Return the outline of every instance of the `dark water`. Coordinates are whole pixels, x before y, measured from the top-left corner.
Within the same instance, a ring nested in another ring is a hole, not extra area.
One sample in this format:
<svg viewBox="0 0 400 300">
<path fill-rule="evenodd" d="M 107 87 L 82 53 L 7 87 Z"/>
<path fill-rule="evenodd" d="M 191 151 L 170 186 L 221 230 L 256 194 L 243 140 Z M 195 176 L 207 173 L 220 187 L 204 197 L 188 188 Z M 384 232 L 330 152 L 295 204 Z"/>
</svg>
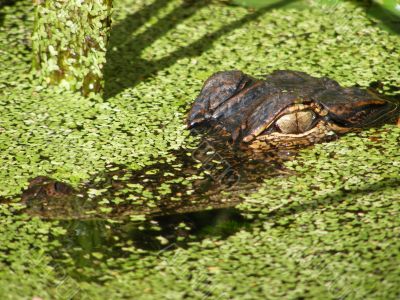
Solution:
<svg viewBox="0 0 400 300">
<path fill-rule="evenodd" d="M 235 208 L 226 208 L 205 211 L 156 217 L 142 222 L 120 221 L 116 223 L 111 223 L 105 220 L 74 220 L 61 222 L 62 226 L 67 230 L 67 234 L 59 239 L 63 247 L 53 254 L 56 261 L 60 261 L 62 266 L 64 257 L 69 256 L 68 267 L 71 267 L 71 260 L 73 265 L 69 275 L 79 280 L 96 280 L 101 281 L 101 273 L 89 274 L 88 269 L 95 269 L 99 262 L 104 262 L 110 259 L 116 259 L 129 256 L 131 247 L 140 249 L 141 257 L 150 252 L 154 253 L 189 247 L 191 242 L 201 241 L 205 238 L 225 239 L 239 230 L 248 228 L 252 220 L 246 220 Z"/>
</svg>

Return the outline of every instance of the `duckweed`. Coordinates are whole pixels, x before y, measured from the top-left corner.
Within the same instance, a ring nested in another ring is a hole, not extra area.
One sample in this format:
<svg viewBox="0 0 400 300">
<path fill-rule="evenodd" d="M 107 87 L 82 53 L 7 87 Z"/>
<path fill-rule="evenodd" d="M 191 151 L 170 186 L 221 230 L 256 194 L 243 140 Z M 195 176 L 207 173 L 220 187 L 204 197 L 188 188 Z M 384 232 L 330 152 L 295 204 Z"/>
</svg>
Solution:
<svg viewBox="0 0 400 300">
<path fill-rule="evenodd" d="M 314 4 L 301 10 L 278 10 L 280 3 L 257 10 L 228 6 L 221 2 L 147 1 L 116 0 L 105 73 L 105 98 L 95 96 L 88 98 L 53 87 L 45 87 L 33 79 L 30 72 L 33 12 L 29 1 L 19 1 L 1 9 L 0 51 L 2 67 L 0 71 L 0 197 L 18 200 L 21 191 L 27 187 L 29 179 L 41 175 L 50 176 L 78 187 L 119 165 L 138 170 L 158 162 L 176 163 L 172 150 L 196 147 L 197 140 L 185 129 L 184 120 L 187 109 L 206 78 L 217 70 L 240 69 L 250 74 L 261 75 L 277 69 L 296 69 L 318 76 L 326 75 L 345 85 L 367 86 L 379 80 L 387 93 L 398 93 L 399 36 L 380 29 L 355 3 L 343 2 L 327 11 Z M 209 237 L 191 243 L 185 248 L 167 246 L 158 253 L 135 247 L 132 241 L 126 239 L 123 251 L 105 255 L 95 250 L 86 256 L 94 264 L 84 265 L 64 251 L 67 246 L 61 237 L 66 231 L 56 222 L 42 220 L 18 213 L 20 207 L 16 204 L 0 205 L 0 295 L 2 299 L 62 299 L 74 297 L 78 299 L 157 299 L 293 299 L 297 298 L 314 299 L 397 299 L 400 291 L 399 255 L 400 243 L 399 201 L 400 129 L 394 126 L 387 126 L 303 150 L 295 160 L 286 163 L 291 175 L 266 179 L 255 193 L 246 196 L 239 207 L 244 215 L 253 220 L 250 227 L 243 228 L 227 238 Z M 106 211 L 112 203 L 126 200 L 121 198 L 101 202 Z M 160 194 L 169 194 L 167 182 L 158 189 Z M 73 276 L 78 268 L 87 276 L 83 279 Z M 139 183 L 134 189 L 141 190 L 144 183 Z M 133 221 L 139 222 L 144 216 L 136 216 Z M 165 237 L 160 235 L 159 241 L 165 243 Z"/>
</svg>

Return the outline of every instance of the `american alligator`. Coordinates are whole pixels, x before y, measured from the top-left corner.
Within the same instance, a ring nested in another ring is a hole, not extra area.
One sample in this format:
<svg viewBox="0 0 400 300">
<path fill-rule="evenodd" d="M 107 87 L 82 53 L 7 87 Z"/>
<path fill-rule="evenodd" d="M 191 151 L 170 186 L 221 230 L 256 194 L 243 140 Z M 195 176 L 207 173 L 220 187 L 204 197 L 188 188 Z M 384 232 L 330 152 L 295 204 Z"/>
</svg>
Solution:
<svg viewBox="0 0 400 300">
<path fill-rule="evenodd" d="M 242 146 L 248 147 L 257 151 L 263 151 L 275 148 L 290 148 L 309 145 L 334 138 L 338 135 L 351 131 L 355 131 L 394 120 L 399 113 L 399 105 L 374 91 L 369 89 L 361 89 L 357 87 L 343 88 L 335 81 L 326 77 L 319 78 L 313 77 L 303 72 L 295 71 L 276 71 L 262 79 L 256 79 L 239 71 L 226 71 L 215 73 L 206 81 L 199 95 L 193 104 L 188 116 L 188 125 L 190 129 L 203 123 L 219 130 L 220 134 L 230 136 L 233 141 Z"/>
<path fill-rule="evenodd" d="M 208 208 L 232 207 L 241 201 L 237 195 L 245 189 L 248 193 L 261 178 L 281 174 L 288 171 L 282 170 L 276 160 L 281 154 L 274 156 L 274 162 L 266 161 L 267 154 L 278 153 L 282 149 L 304 146 L 334 138 L 338 135 L 387 122 L 399 115 L 399 107 L 396 102 L 371 90 L 366 90 L 355 87 L 343 88 L 335 81 L 324 77 L 316 78 L 298 71 L 276 71 L 262 79 L 258 80 L 239 71 L 228 71 L 214 74 L 205 83 L 199 95 L 192 106 L 187 119 L 189 128 L 208 127 L 212 131 L 202 132 L 205 142 L 188 157 L 186 150 L 175 153 L 176 161 L 172 163 L 160 163 L 138 171 L 133 171 L 118 167 L 87 183 L 78 191 L 66 184 L 46 177 L 38 177 L 32 180 L 22 196 L 22 202 L 26 204 L 28 213 L 46 218 L 72 218 L 76 219 L 95 218 L 118 218 L 134 215 L 160 215 L 198 211 Z M 235 151 L 223 137 L 227 137 L 241 147 L 253 151 Z M 120 198 L 125 198 L 123 202 L 102 207 L 102 202 Z M 170 190 L 167 194 L 159 188 L 166 184 Z M 152 196 L 148 199 L 142 196 L 143 191 Z M 262 154 L 261 159 L 248 154 Z M 98 196 L 93 196 L 93 192 L 102 191 Z M 190 182 L 188 186 L 180 182 Z"/>
</svg>

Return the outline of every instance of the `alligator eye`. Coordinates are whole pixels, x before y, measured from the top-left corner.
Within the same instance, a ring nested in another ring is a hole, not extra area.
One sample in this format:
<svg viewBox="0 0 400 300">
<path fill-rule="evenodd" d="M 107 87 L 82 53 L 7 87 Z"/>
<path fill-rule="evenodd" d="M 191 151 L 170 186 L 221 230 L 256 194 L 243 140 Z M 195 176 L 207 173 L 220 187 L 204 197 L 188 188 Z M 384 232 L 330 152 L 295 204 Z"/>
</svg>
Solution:
<svg viewBox="0 0 400 300">
<path fill-rule="evenodd" d="M 287 134 L 296 134 L 303 133 L 309 130 L 313 127 L 316 116 L 314 112 L 310 110 L 300 111 L 284 115 L 278 119 L 275 123 L 275 125 L 282 133 Z"/>
</svg>

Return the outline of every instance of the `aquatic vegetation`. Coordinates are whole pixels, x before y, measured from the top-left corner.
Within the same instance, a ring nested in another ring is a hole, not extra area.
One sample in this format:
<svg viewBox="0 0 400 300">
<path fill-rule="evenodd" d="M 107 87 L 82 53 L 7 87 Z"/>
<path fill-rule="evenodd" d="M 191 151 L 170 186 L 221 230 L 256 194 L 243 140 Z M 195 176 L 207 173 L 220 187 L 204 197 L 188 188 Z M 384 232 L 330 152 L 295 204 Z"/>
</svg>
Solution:
<svg viewBox="0 0 400 300">
<path fill-rule="evenodd" d="M 399 184 L 398 167 L 400 163 L 400 153 L 398 148 L 400 140 L 400 128 L 393 126 L 389 126 L 379 130 L 371 130 L 356 136 L 352 134 L 346 136 L 341 140 L 332 144 L 328 143 L 319 145 L 308 151 L 302 151 L 296 160 L 288 162 L 284 165 L 295 172 L 303 174 L 303 176 L 296 175 L 287 177 L 282 181 L 267 179 L 264 183 L 264 187 L 250 197 L 248 204 L 246 201 L 240 205 L 246 212 L 251 212 L 254 206 L 256 211 L 269 214 L 276 211 L 279 215 L 282 211 L 289 211 L 295 214 L 303 207 L 307 209 L 317 208 L 323 206 L 335 205 L 349 197 L 352 201 L 350 207 L 348 202 L 345 206 L 350 210 L 366 211 L 368 206 L 374 204 L 364 200 L 365 194 L 376 192 L 381 189 L 395 191 Z M 357 198 L 362 199 L 357 202 Z"/>
<path fill-rule="evenodd" d="M 115 2 L 115 11 L 105 69 L 105 97 L 86 98 L 54 88 L 45 88 L 30 78 L 31 44 L 30 39 L 33 23 L 33 13 L 29 1 L 19 1 L 2 9 L 0 39 L 0 179 L 0 195 L 16 202 L 30 179 L 40 175 L 52 177 L 78 187 L 119 165 L 138 170 L 160 163 L 175 162 L 173 149 L 192 149 L 199 141 L 185 129 L 185 114 L 205 79 L 214 72 L 227 69 L 240 69 L 249 74 L 266 74 L 277 69 L 295 69 L 317 76 L 329 76 L 345 86 L 358 85 L 365 87 L 380 80 L 386 93 L 398 94 L 399 36 L 376 27 L 361 7 L 344 2 L 328 12 L 315 6 L 300 10 L 273 10 L 270 6 L 258 11 L 229 6 L 214 1 L 209 4 L 174 1 L 127 1 Z M 38 296 L 44 299 L 60 298 L 60 291 L 67 291 L 83 299 L 126 298 L 144 299 L 165 298 L 177 299 L 190 298 L 252 299 L 313 298 L 336 299 L 341 297 L 391 299 L 398 297 L 399 220 L 398 211 L 399 128 L 388 126 L 382 129 L 366 131 L 360 136 L 350 135 L 339 140 L 302 151 L 297 159 L 285 164 L 294 174 L 265 180 L 253 195 L 248 195 L 239 209 L 252 220 L 250 226 L 240 227 L 227 238 L 207 236 L 200 241 L 189 242 L 186 248 L 168 248 L 167 237 L 160 235 L 161 253 L 138 248 L 127 236 L 121 243 L 121 251 L 103 253 L 94 248 L 86 257 L 94 264 L 82 265 L 64 250 L 67 246 L 59 236 L 67 231 L 57 223 L 17 214 L 10 206 L 1 205 L 0 295 L 3 300 Z M 32 268 L 29 261 L 38 253 L 44 258 Z M 110 232 L 111 239 L 118 243 L 120 235 Z M 78 268 L 87 278 L 73 277 Z M 83 244 L 73 243 L 67 247 L 83 248 Z M 168 191 L 168 186 L 162 186 L 159 191 Z M 122 199 L 107 199 L 111 203 Z M 104 200 L 104 210 L 110 206 Z M 30 255 L 21 254 L 25 248 Z"/>
<path fill-rule="evenodd" d="M 33 66 L 35 73 L 44 84 L 54 84 L 71 91 L 80 91 L 84 95 L 101 92 L 103 87 L 103 67 L 105 63 L 106 49 L 110 27 L 111 18 L 112 2 L 108 0 L 100 1 L 70 2 L 58 1 L 40 1 L 34 2 L 35 8 L 35 21 L 32 36 Z"/>
<path fill-rule="evenodd" d="M 22 298 L 29 294 L 50 297 L 46 290 L 49 286 L 57 287 L 63 278 L 57 275 L 62 274 L 60 265 L 54 264 L 50 255 L 51 251 L 60 247 L 60 243 L 53 239 L 56 237 L 65 234 L 65 230 L 54 223 L 44 222 L 37 218 L 32 218 L 25 215 L 18 215 L 18 211 L 22 208 L 20 205 L 15 204 L 13 205 L 0 205 L 0 294 L 3 299 L 11 299 Z"/>
</svg>

